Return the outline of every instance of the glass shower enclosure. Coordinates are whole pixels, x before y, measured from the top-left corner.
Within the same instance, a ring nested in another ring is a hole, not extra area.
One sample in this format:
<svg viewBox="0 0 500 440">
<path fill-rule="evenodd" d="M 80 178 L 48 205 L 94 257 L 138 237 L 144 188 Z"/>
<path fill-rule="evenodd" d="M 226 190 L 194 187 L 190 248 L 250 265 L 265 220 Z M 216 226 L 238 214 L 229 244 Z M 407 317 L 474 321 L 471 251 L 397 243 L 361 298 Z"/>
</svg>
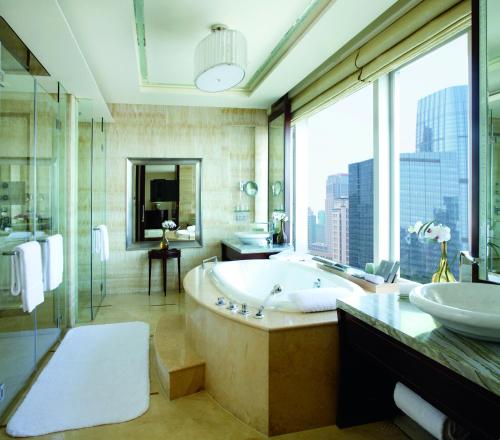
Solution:
<svg viewBox="0 0 500 440">
<path fill-rule="evenodd" d="M 106 293 L 106 262 L 100 251 L 99 236 L 99 225 L 106 225 L 106 124 L 101 120 L 96 120 L 92 115 L 92 102 L 88 100 L 78 100 L 78 107 L 78 233 L 78 322 L 87 322 L 95 319 Z"/>
<path fill-rule="evenodd" d="M 5 48 L 1 48 L 1 66 L 5 73 L 4 80 L 0 85 L 0 421 L 6 413 L 16 396 L 35 371 L 40 361 L 60 337 L 65 321 L 66 278 L 57 289 L 45 293 L 43 302 L 31 313 L 23 312 L 21 298 L 11 294 L 11 256 L 16 246 L 26 241 L 37 240 L 42 244 L 48 236 L 59 233 L 66 239 L 66 177 L 67 97 L 62 87 L 49 77 L 33 77 Z"/>
</svg>

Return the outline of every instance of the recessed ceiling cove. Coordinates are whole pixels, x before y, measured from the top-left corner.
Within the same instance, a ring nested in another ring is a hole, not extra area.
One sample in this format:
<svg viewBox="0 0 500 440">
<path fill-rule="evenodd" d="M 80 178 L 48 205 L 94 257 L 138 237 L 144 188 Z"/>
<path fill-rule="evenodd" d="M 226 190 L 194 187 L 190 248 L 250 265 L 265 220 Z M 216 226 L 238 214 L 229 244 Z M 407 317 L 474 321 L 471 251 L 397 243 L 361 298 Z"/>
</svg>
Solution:
<svg viewBox="0 0 500 440">
<path fill-rule="evenodd" d="M 138 40 L 138 48 L 141 78 L 144 86 L 151 85 L 177 89 L 193 87 L 194 57 L 197 44 L 209 34 L 214 23 L 224 23 L 229 29 L 236 29 L 245 36 L 247 43 L 247 69 L 244 81 L 238 85 L 240 91 L 251 92 L 279 60 L 280 50 L 295 42 L 305 30 L 303 25 L 317 18 L 331 2 L 321 0 L 256 0 L 241 2 L 230 0 L 213 0 L 209 1 L 189 0 L 134 0 L 134 7 Z"/>
</svg>

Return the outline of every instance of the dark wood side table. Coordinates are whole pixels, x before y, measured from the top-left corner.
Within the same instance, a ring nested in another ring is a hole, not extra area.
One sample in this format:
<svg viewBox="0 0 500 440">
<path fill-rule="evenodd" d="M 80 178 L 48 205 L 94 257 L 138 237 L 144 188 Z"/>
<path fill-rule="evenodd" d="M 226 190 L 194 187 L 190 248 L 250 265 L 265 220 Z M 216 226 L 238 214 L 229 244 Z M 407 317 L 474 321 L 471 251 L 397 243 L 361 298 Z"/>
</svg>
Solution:
<svg viewBox="0 0 500 440">
<path fill-rule="evenodd" d="M 151 279 L 152 259 L 159 259 L 162 261 L 163 281 L 163 286 L 164 294 L 166 297 L 167 271 L 167 260 L 169 259 L 176 258 L 178 267 L 178 290 L 180 294 L 181 288 L 181 282 L 180 278 L 181 274 L 180 268 L 181 252 L 179 249 L 152 249 L 148 251 L 149 267 L 149 274 L 148 295 L 150 295 L 151 289 Z"/>
</svg>

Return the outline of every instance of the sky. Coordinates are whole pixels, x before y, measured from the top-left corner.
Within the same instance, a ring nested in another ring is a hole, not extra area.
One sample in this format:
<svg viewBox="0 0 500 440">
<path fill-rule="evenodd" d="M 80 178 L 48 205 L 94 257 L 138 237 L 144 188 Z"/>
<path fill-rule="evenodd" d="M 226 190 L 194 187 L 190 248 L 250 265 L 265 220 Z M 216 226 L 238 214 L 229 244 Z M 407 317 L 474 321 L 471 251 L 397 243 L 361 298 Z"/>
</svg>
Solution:
<svg viewBox="0 0 500 440">
<path fill-rule="evenodd" d="M 309 118 L 306 124 L 300 124 L 296 130 L 307 130 L 309 161 L 309 205 L 316 211 L 324 209 L 326 179 L 328 175 L 348 172 L 348 164 L 373 158 L 373 85 L 368 85 L 362 89 L 316 114 Z M 396 94 L 400 96 L 395 111 L 399 117 L 399 137 L 396 141 L 401 152 L 410 152 L 415 150 L 416 121 L 417 103 L 419 99 L 444 88 L 468 83 L 467 35 L 463 35 L 455 40 L 431 52 L 402 68 L 396 73 L 395 80 Z M 303 145 L 297 148 L 308 148 Z"/>
</svg>

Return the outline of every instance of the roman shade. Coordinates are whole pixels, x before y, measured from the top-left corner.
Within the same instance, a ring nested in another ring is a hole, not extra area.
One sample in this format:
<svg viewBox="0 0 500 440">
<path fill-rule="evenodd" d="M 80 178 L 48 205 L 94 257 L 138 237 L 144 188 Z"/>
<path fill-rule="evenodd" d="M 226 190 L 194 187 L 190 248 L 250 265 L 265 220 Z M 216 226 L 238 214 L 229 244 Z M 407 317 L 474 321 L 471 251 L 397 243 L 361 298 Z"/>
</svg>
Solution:
<svg viewBox="0 0 500 440">
<path fill-rule="evenodd" d="M 292 121 L 316 112 L 363 87 L 368 82 L 372 82 L 382 75 L 394 70 L 470 27 L 471 21 L 471 7 L 470 0 L 424 0 L 359 48 L 351 53 L 314 82 L 310 84 L 291 97 Z"/>
</svg>

